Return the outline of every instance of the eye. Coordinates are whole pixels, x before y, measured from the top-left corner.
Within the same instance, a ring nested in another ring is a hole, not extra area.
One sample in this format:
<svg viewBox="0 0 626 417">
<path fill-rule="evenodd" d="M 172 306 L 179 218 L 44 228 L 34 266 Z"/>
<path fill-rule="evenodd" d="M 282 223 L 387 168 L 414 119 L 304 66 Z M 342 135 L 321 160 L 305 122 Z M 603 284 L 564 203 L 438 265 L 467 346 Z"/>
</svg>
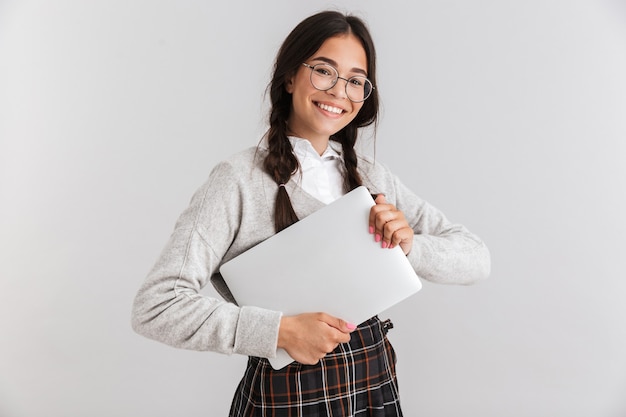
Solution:
<svg viewBox="0 0 626 417">
<path fill-rule="evenodd" d="M 314 68 L 315 73 L 322 76 L 328 77 L 333 75 L 331 71 L 331 70 L 326 67 L 322 66 L 323 67 L 318 67 Z"/>
<path fill-rule="evenodd" d="M 350 78 L 349 81 L 350 85 L 356 87 L 361 87 L 364 85 L 364 81 L 360 78 L 356 77 L 352 77 L 354 78 Z"/>
</svg>

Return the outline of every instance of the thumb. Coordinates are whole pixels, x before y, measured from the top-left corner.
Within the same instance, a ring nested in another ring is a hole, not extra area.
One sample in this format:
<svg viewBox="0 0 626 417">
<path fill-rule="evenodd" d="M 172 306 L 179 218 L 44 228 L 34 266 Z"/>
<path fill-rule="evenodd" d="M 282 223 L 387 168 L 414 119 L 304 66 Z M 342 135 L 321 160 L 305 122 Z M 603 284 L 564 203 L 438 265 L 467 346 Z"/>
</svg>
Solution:
<svg viewBox="0 0 626 417">
<path fill-rule="evenodd" d="M 385 195 L 383 194 L 378 194 L 375 200 L 375 203 L 378 204 L 385 204 L 386 202 Z"/>
<path fill-rule="evenodd" d="M 348 322 L 345 321 L 341 319 L 339 319 L 341 323 L 343 326 L 343 328 L 349 332 L 351 332 L 355 330 L 357 326 L 355 324 Z"/>
<path fill-rule="evenodd" d="M 328 325 L 344 333 L 349 333 L 355 330 L 357 326 L 355 324 L 347 322 L 344 320 L 336 317 L 330 316 L 326 316 L 327 320 L 324 320 Z"/>
</svg>

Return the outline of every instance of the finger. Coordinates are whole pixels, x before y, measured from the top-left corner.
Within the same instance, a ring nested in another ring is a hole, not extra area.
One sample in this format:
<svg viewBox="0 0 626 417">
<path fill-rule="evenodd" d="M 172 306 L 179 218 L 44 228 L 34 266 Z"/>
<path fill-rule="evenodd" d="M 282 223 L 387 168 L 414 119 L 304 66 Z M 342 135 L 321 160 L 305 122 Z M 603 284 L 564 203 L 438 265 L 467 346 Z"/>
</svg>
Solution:
<svg viewBox="0 0 626 417">
<path fill-rule="evenodd" d="M 318 357 L 319 355 L 320 359 L 324 357 L 327 354 L 332 352 L 336 349 L 340 342 L 338 341 L 327 342 L 323 347 L 320 348 L 323 349 L 319 352 Z"/>
<path fill-rule="evenodd" d="M 397 212 L 390 210 L 384 210 L 376 213 L 374 227 L 375 241 L 378 242 L 385 241 L 384 237 L 385 235 L 385 228 L 388 223 L 396 220 Z M 387 245 L 389 242 L 390 232 L 387 232 L 388 234 L 386 241 Z"/>
<path fill-rule="evenodd" d="M 350 332 L 354 330 L 356 326 L 336 317 L 324 313 L 320 313 L 321 321 L 327 325 L 327 332 L 320 336 L 322 340 L 320 346 L 325 353 L 328 353 L 332 351 L 337 347 L 339 343 L 347 343 L 351 340 Z"/>
<path fill-rule="evenodd" d="M 335 329 L 343 333 L 350 333 L 356 329 L 356 325 L 349 323 L 342 319 L 323 313 L 322 313 L 319 319 Z"/>
<path fill-rule="evenodd" d="M 383 238 L 383 243 L 387 243 L 387 247 L 388 246 L 393 243 L 398 244 L 402 237 L 395 235 L 400 231 L 408 226 L 407 225 L 403 218 L 395 218 L 383 224 L 383 233 L 382 240 Z"/>
<path fill-rule="evenodd" d="M 389 242 L 388 247 L 392 248 L 398 245 L 401 245 L 407 242 L 412 241 L 414 235 L 414 231 L 408 226 L 406 226 L 405 222 L 397 222 L 397 228 L 394 230 L 389 238 Z"/>
<path fill-rule="evenodd" d="M 382 210 L 386 210 L 387 208 L 383 206 L 386 205 L 386 200 L 384 194 L 378 194 L 375 199 L 375 205 L 373 205 L 370 211 L 369 220 L 369 233 L 372 234 L 375 232 L 376 222 L 376 214 Z"/>
<path fill-rule="evenodd" d="M 333 346 L 333 350 L 341 343 L 346 343 L 350 342 L 351 338 L 351 333 L 349 332 L 346 333 L 338 330 L 334 328 L 332 328 L 333 335 L 332 336 L 332 341 L 336 344 Z"/>
</svg>

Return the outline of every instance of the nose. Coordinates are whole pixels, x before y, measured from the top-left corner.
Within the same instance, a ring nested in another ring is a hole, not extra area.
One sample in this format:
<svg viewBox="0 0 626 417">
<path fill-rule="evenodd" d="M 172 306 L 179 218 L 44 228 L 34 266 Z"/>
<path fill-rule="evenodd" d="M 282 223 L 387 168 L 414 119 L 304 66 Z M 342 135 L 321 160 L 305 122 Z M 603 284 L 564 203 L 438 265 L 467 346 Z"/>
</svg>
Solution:
<svg viewBox="0 0 626 417">
<path fill-rule="evenodd" d="M 348 97 L 347 96 L 346 88 L 348 80 L 344 78 L 340 77 L 338 77 L 337 81 L 327 92 L 338 98 L 344 99 Z"/>
</svg>

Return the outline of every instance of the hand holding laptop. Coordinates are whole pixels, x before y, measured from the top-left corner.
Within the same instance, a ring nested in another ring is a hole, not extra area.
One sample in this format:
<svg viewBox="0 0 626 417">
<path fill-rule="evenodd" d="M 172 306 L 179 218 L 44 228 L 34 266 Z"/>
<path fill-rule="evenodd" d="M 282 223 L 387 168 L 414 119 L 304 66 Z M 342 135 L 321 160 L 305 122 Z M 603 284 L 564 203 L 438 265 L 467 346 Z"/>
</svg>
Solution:
<svg viewBox="0 0 626 417">
<path fill-rule="evenodd" d="M 346 343 L 350 341 L 350 333 L 356 329 L 355 325 L 325 313 L 305 313 L 294 316 L 284 316 L 281 320 L 278 343 L 278 347 L 286 350 L 293 359 L 303 364 L 315 364 L 328 353 L 332 352 L 340 343 Z"/>
<path fill-rule="evenodd" d="M 412 247 L 414 232 L 405 219 L 404 214 L 393 205 L 387 203 L 384 194 L 379 194 L 375 200 L 375 205 L 371 207 L 369 219 L 370 234 L 374 234 L 376 242 L 380 241 L 383 248 L 392 248 L 399 245 L 405 255 L 409 253 Z"/>
</svg>

